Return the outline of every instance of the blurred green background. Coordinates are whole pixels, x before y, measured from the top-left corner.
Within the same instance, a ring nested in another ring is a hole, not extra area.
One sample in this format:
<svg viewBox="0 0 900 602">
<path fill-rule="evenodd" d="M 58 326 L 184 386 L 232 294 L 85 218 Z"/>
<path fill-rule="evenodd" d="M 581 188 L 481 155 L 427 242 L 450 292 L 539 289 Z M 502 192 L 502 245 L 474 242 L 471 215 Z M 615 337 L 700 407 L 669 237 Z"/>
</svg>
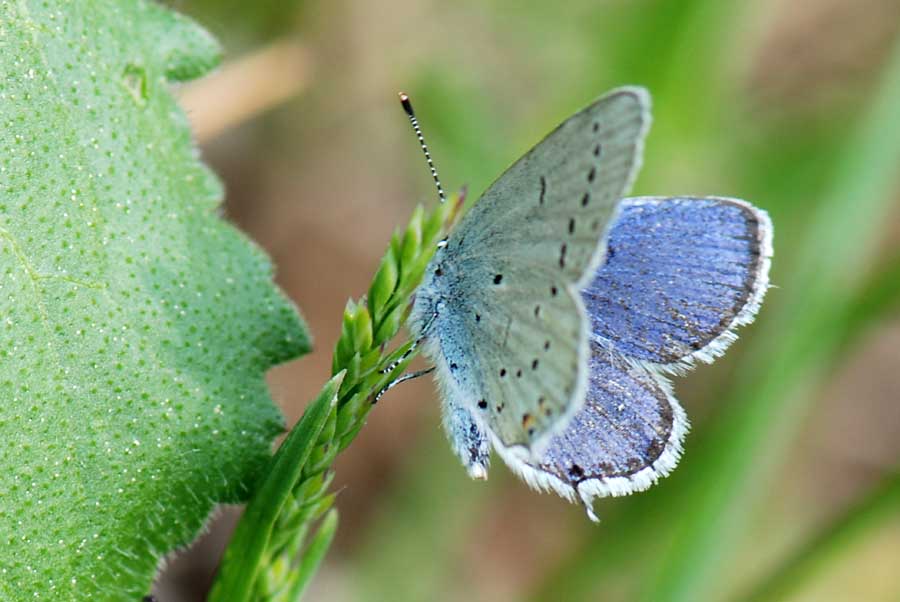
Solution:
<svg viewBox="0 0 900 602">
<path fill-rule="evenodd" d="M 316 336 L 316 352 L 271 373 L 273 393 L 292 423 L 327 378 L 344 302 L 364 292 L 393 229 L 404 223 L 416 202 L 435 203 L 431 180 L 396 96 L 399 89 L 411 93 L 446 189 L 468 185 L 473 196 L 556 123 L 611 87 L 637 83 L 651 90 L 655 114 L 636 194 L 715 194 L 742 197 L 769 211 L 776 226 L 772 284 L 758 320 L 723 358 L 676 381 L 676 392 L 694 423 L 680 468 L 649 492 L 596 504 L 603 523 L 593 526 L 578 506 L 529 490 L 496 461 L 488 483 L 471 482 L 452 455 L 440 429 L 436 391 L 427 378 L 396 389 L 374 410 L 364 431 L 336 463 L 341 525 L 336 542 L 306 599 L 336 601 L 673 600 L 900 601 L 900 71 L 900 4 L 895 0 L 616 0 L 557 3 L 532 0 L 430 2 L 177 0 L 168 3 L 211 29 L 227 50 L 219 73 L 178 90 L 206 158 L 228 186 L 225 213 L 274 257 L 279 283 L 302 308 Z M 156 589 L 162 601 L 202 600 L 237 511 L 229 508 L 210 524 L 209 535 L 167 564 Z"/>
</svg>

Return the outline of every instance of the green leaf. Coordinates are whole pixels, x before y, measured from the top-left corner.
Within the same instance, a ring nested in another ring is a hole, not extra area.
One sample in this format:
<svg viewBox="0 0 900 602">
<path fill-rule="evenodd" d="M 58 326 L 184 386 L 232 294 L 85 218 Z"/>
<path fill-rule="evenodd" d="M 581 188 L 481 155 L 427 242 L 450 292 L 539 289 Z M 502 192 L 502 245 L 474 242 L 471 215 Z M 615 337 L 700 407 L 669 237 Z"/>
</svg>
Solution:
<svg viewBox="0 0 900 602">
<path fill-rule="evenodd" d="M 244 499 L 283 424 L 262 377 L 269 367 L 308 350 L 307 333 L 294 307 L 273 287 L 271 266 L 264 254 L 216 215 L 222 195 L 220 184 L 197 159 L 185 117 L 169 94 L 169 82 L 195 77 L 217 63 L 220 49 L 208 34 L 189 21 L 154 4 L 133 0 L 97 0 L 89 2 L 6 2 L 0 12 L 0 313 L 3 317 L 0 360 L 0 600 L 53 599 L 135 600 L 147 593 L 161 555 L 194 539 L 214 504 Z"/>
</svg>

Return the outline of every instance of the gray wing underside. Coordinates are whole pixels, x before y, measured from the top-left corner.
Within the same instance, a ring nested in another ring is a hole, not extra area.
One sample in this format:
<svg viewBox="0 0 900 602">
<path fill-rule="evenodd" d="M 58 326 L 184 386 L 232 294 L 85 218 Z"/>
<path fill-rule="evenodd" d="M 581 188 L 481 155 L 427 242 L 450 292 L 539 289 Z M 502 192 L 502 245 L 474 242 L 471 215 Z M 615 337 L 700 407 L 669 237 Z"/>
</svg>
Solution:
<svg viewBox="0 0 900 602">
<path fill-rule="evenodd" d="M 472 275 L 482 273 L 492 289 L 488 296 L 483 288 L 472 290 L 455 306 L 455 314 L 439 317 L 463 326 L 466 330 L 444 339 L 442 348 L 449 370 L 469 408 L 503 445 L 530 448 L 542 433 L 550 433 L 558 422 L 569 419 L 565 415 L 569 398 L 576 394 L 579 352 L 576 345 L 584 335 L 580 304 L 566 292 L 562 280 L 548 280 L 542 292 L 532 291 L 525 298 L 518 289 L 492 284 L 492 275 L 481 266 L 461 264 Z M 504 279 L 526 278 L 521 266 L 503 264 Z"/>
<path fill-rule="evenodd" d="M 603 240 L 618 203 L 630 185 L 640 161 L 643 138 L 649 123 L 649 100 L 644 89 L 624 88 L 606 95 L 566 121 L 504 173 L 465 216 L 448 242 L 447 255 L 458 260 L 459 273 L 458 290 L 466 292 L 467 300 L 450 303 L 454 330 L 476 343 L 465 377 L 473 385 L 474 403 L 486 402 L 476 412 L 503 446 L 523 448 L 528 456 L 539 450 L 581 405 L 586 385 L 589 325 L 578 294 L 581 284 L 588 280 L 603 256 Z"/>
<path fill-rule="evenodd" d="M 514 249 L 516 257 L 561 274 L 570 282 L 586 284 L 603 255 L 596 245 L 605 233 L 621 198 L 630 187 L 641 162 L 643 139 L 649 126 L 649 97 L 644 89 L 628 87 L 614 90 L 566 120 L 501 175 L 466 214 L 457 229 L 461 236 L 451 242 L 460 258 L 507 258 Z"/>
</svg>

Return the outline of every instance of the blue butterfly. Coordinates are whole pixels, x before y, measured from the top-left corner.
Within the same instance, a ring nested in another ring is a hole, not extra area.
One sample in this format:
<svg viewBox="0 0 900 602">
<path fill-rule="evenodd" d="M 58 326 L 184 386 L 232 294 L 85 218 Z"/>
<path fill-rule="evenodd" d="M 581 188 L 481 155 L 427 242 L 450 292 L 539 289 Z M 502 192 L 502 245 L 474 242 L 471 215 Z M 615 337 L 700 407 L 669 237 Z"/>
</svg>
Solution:
<svg viewBox="0 0 900 602">
<path fill-rule="evenodd" d="M 530 485 L 582 503 L 593 520 L 593 498 L 642 491 L 670 472 L 679 460 L 689 423 L 663 374 L 683 372 L 698 361 L 711 362 L 735 339 L 734 329 L 752 321 L 767 290 L 773 228 L 766 213 L 742 200 L 716 197 L 625 197 L 641 162 L 643 140 L 650 123 L 649 96 L 643 88 L 627 87 L 612 91 L 568 119 L 505 172 L 472 207 L 434 255 L 416 295 L 408 326 L 434 365 L 442 394 L 444 423 L 453 449 L 473 478 L 486 478 L 491 448 Z M 424 142 L 408 101 L 403 101 L 424 149 Z"/>
</svg>

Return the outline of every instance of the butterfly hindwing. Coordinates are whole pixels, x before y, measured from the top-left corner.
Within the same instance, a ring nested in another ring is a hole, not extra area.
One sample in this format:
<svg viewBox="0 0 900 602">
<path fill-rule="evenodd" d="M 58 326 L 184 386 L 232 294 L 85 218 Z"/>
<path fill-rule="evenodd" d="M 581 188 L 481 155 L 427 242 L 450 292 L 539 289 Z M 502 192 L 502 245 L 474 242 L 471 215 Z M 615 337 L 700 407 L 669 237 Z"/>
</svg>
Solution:
<svg viewBox="0 0 900 602">
<path fill-rule="evenodd" d="M 526 457 L 536 453 L 552 434 L 562 428 L 582 403 L 587 382 L 588 322 L 578 292 L 603 258 L 603 241 L 608 225 L 640 162 L 642 142 L 649 122 L 649 101 L 643 89 L 624 88 L 608 94 L 570 118 L 507 170 L 469 211 L 433 259 L 414 306 L 411 322 L 413 333 L 421 333 L 433 317 L 427 336 L 426 352 L 433 357 L 443 388 L 482 422 L 497 445 L 516 449 Z"/>
<path fill-rule="evenodd" d="M 590 383 L 584 406 L 571 420 L 565 430 L 553 437 L 539 459 L 532 461 L 523 461 L 498 450 L 513 470 L 535 488 L 553 490 L 567 499 L 583 501 L 593 519 L 590 509 L 592 498 L 610 495 L 622 495 L 645 489 L 674 469 L 681 454 L 681 443 L 688 427 L 685 413 L 671 394 L 666 383 L 658 375 L 612 350 L 593 344 L 590 365 Z"/>
<path fill-rule="evenodd" d="M 641 197 L 623 200 L 619 216 L 609 234 L 606 262 L 599 268 L 594 279 L 581 294 L 592 321 L 592 331 L 597 340 L 608 342 L 621 353 L 638 361 L 674 372 L 691 365 L 697 359 L 708 362 L 721 354 L 734 339 L 733 328 L 752 321 L 768 285 L 772 230 L 771 223 L 766 213 L 743 201 L 725 198 Z"/>
</svg>

